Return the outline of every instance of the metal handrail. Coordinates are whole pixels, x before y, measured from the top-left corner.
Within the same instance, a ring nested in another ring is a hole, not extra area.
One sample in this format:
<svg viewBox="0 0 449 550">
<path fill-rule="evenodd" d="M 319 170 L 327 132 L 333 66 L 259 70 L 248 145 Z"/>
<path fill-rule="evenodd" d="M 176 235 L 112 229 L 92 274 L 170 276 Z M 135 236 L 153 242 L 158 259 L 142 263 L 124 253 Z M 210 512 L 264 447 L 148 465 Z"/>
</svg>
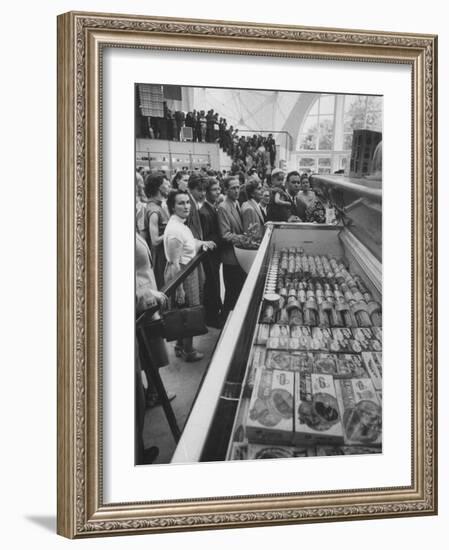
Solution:
<svg viewBox="0 0 449 550">
<path fill-rule="evenodd" d="M 169 297 L 173 294 L 176 289 L 186 278 L 201 262 L 207 254 L 209 252 L 202 250 L 187 264 L 168 282 L 159 290 Z M 160 304 L 155 304 L 143 312 L 136 320 L 136 324 L 139 328 L 143 328 L 151 323 L 155 323 L 152 317 L 160 308 Z"/>
<path fill-rule="evenodd" d="M 315 179 L 316 180 L 324 184 L 337 189 L 354 193 L 361 197 L 368 198 L 377 201 L 382 201 L 382 191 L 381 187 L 369 187 L 365 184 L 370 180 L 365 180 L 361 179 L 360 182 L 351 181 L 343 176 L 334 176 L 318 174 L 311 175 L 312 185 Z"/>
</svg>

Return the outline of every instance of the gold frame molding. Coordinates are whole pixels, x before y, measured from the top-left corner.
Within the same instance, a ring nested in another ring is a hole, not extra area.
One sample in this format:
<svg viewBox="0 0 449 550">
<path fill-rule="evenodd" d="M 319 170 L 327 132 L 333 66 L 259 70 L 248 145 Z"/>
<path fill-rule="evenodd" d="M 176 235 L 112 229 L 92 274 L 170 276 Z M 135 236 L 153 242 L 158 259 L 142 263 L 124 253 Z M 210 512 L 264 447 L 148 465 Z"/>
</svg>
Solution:
<svg viewBox="0 0 449 550">
<path fill-rule="evenodd" d="M 92 536 L 288 524 L 294 523 L 437 514 L 437 218 L 437 119 L 437 36 L 429 35 L 331 29 L 246 23 L 71 12 L 58 16 L 58 512 L 57 529 L 59 534 L 72 538 Z M 260 496 L 228 497 L 162 502 L 103 504 L 102 497 L 101 397 L 102 341 L 101 308 L 102 280 L 101 231 L 102 210 L 101 155 L 101 64 L 103 47 L 148 48 L 338 60 L 408 64 L 412 70 L 412 236 L 412 359 L 412 485 L 405 487 Z"/>
</svg>

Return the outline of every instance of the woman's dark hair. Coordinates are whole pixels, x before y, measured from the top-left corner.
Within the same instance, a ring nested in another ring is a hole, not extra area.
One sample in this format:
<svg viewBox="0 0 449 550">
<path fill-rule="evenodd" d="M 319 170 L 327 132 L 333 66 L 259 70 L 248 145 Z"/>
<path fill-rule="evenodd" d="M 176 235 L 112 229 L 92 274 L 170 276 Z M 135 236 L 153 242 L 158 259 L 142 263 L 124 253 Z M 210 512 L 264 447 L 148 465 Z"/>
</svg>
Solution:
<svg viewBox="0 0 449 550">
<path fill-rule="evenodd" d="M 145 180 L 144 186 L 144 190 L 147 197 L 150 198 L 157 194 L 165 178 L 163 174 L 159 172 L 149 174 Z"/>
<path fill-rule="evenodd" d="M 178 183 L 181 178 L 187 173 L 179 170 L 174 176 L 172 179 L 171 184 L 172 188 L 174 189 L 178 189 Z"/>
<path fill-rule="evenodd" d="M 245 187 L 246 192 L 248 199 L 252 199 L 256 190 L 261 184 L 260 180 L 259 180 L 255 178 L 249 180 Z"/>
<path fill-rule="evenodd" d="M 179 195 L 188 195 L 186 191 L 182 191 L 182 190 L 177 189 L 175 190 L 170 191 L 166 202 L 169 213 L 172 214 L 174 213 L 174 209 L 176 197 Z"/>
</svg>

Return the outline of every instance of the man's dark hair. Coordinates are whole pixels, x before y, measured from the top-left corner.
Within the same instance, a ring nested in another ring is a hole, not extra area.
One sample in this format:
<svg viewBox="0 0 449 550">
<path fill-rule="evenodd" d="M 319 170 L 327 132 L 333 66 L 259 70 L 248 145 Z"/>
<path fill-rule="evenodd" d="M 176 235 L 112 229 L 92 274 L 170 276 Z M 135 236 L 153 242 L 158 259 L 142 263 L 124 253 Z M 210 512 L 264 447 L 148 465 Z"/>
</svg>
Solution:
<svg viewBox="0 0 449 550">
<path fill-rule="evenodd" d="M 260 185 L 261 187 L 261 183 L 259 180 L 254 178 L 249 181 L 248 182 L 245 187 L 247 197 L 252 199 L 256 190 Z"/>
<path fill-rule="evenodd" d="M 207 193 L 210 190 L 213 185 L 218 184 L 219 184 L 218 180 L 214 177 L 208 177 L 206 181 L 204 188 Z"/>
<path fill-rule="evenodd" d="M 144 186 L 144 190 L 147 197 L 150 198 L 157 194 L 165 178 L 164 174 L 160 172 L 155 172 L 157 173 L 152 173 L 147 176 L 145 180 Z"/>
<path fill-rule="evenodd" d="M 234 174 L 234 177 L 237 177 L 239 180 L 240 185 L 244 185 L 245 183 L 246 177 L 244 172 L 243 171 L 239 171 Z"/>
<path fill-rule="evenodd" d="M 288 173 L 286 177 L 286 182 L 288 182 L 289 181 L 291 177 L 295 176 L 300 177 L 300 175 L 298 171 L 292 171 Z"/>
<path fill-rule="evenodd" d="M 204 189 L 206 183 L 206 179 L 207 179 L 205 175 L 199 172 L 196 172 L 191 174 L 188 181 L 188 186 L 189 190 L 192 190 L 198 188 Z"/>
<path fill-rule="evenodd" d="M 229 189 L 231 182 L 235 180 L 238 181 L 239 181 L 239 179 L 238 175 L 230 175 L 232 176 L 227 176 L 223 181 L 223 188 L 226 192 Z"/>
</svg>

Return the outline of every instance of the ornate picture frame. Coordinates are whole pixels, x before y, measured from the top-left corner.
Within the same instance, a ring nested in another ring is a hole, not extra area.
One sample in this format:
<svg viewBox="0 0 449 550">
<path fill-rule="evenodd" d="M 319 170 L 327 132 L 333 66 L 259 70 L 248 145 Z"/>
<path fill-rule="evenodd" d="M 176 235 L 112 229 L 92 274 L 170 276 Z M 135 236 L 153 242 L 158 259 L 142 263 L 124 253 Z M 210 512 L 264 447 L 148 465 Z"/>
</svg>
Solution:
<svg viewBox="0 0 449 550">
<path fill-rule="evenodd" d="M 58 16 L 58 533 L 71 538 L 95 536 L 289 524 L 293 523 L 428 515 L 437 514 L 437 175 L 437 36 L 428 35 L 313 28 L 246 23 L 71 12 Z M 150 493 L 147 502 L 105 502 L 103 496 L 104 483 L 102 434 L 103 430 L 103 278 L 102 247 L 103 239 L 102 76 L 104 48 L 131 48 L 293 58 L 407 65 L 411 70 L 412 121 L 411 168 L 412 301 L 411 430 L 411 484 L 406 486 L 312 492 L 209 497 L 205 498 L 153 500 Z"/>
</svg>

